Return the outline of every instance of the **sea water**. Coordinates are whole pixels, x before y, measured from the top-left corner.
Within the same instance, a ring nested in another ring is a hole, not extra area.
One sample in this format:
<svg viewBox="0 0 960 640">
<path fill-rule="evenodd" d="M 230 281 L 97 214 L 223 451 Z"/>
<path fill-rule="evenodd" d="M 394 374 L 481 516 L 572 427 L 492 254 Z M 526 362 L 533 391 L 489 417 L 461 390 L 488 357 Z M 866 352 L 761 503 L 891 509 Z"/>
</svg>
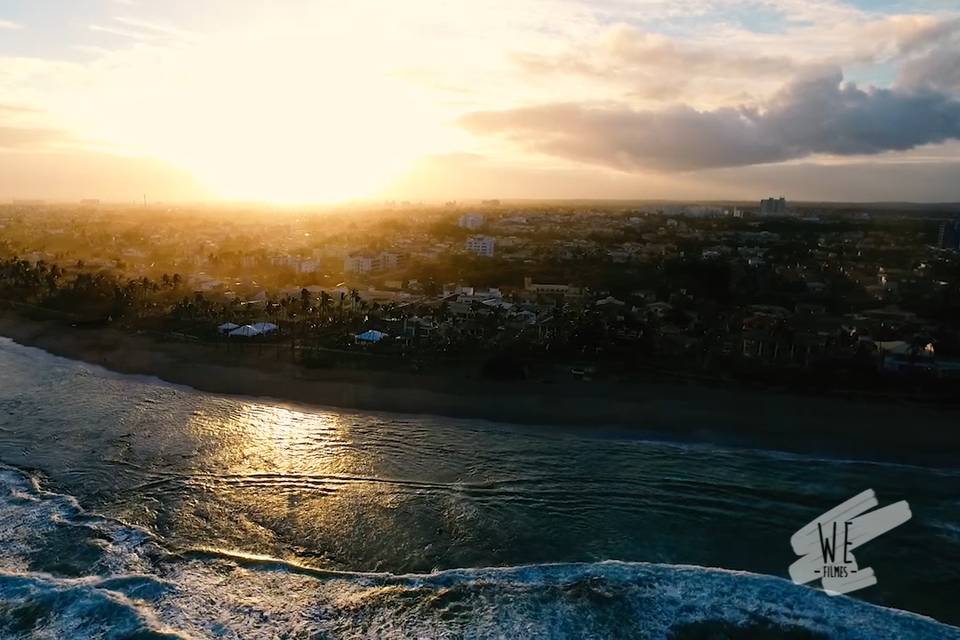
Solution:
<svg viewBox="0 0 960 640">
<path fill-rule="evenodd" d="M 960 590 L 960 470 L 653 441 L 632 430 L 518 426 L 478 421 L 325 409 L 258 399 L 214 395 L 55 357 L 0 338 L 0 638 L 862 638 L 960 638 L 956 600 Z M 874 567 L 879 584 L 847 598 L 788 582 L 791 534 L 819 514 L 870 487 L 884 503 L 907 499 L 914 519 L 857 551 L 860 565 Z"/>
</svg>

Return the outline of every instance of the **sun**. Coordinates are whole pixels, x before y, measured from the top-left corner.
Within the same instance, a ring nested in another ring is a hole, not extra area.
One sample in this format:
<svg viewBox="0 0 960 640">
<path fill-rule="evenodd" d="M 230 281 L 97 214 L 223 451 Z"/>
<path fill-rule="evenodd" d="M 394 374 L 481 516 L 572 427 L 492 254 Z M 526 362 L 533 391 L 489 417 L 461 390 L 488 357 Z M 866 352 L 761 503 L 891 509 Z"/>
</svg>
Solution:
<svg viewBox="0 0 960 640">
<path fill-rule="evenodd" d="M 147 48 L 114 54 L 92 67 L 85 89 L 63 96 L 76 127 L 98 143 L 121 151 L 159 158 L 191 173 L 214 196 L 229 200 L 252 200 L 285 203 L 330 202 L 372 196 L 424 155 L 442 148 L 447 118 L 436 103 L 384 63 L 391 57 L 367 41 L 362 48 L 338 39 L 256 31 L 215 37 L 177 51 L 164 50 L 162 55 Z"/>
</svg>

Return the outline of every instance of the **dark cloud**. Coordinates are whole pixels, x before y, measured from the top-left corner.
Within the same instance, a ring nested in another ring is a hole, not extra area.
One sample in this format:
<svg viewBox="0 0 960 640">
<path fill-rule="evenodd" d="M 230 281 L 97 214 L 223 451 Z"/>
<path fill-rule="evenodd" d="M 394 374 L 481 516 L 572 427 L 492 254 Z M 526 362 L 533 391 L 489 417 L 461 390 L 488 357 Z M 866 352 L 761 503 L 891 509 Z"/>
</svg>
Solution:
<svg viewBox="0 0 960 640">
<path fill-rule="evenodd" d="M 463 117 L 460 124 L 476 134 L 504 136 L 529 149 L 561 157 L 628 170 L 645 169 L 688 170 L 775 163 L 820 153 L 841 155 L 874 154 L 960 138 L 960 102 L 935 90 L 876 89 L 864 90 L 843 80 L 840 71 L 823 71 L 800 77 L 780 91 L 763 108 L 721 108 L 702 112 L 685 106 L 655 111 L 639 111 L 621 106 L 592 106 L 577 104 L 557 104 L 500 111 L 474 112 Z"/>
</svg>

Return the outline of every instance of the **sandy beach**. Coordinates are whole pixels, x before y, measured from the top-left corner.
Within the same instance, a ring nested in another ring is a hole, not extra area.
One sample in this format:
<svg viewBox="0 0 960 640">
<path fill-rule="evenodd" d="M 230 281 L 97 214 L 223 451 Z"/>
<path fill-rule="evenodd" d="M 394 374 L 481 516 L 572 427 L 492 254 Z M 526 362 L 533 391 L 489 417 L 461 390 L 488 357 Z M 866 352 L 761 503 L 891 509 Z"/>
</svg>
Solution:
<svg viewBox="0 0 960 640">
<path fill-rule="evenodd" d="M 353 409 L 424 414 L 530 424 L 581 426 L 585 428 L 625 427 L 661 437 L 797 451 L 884 458 L 912 462 L 936 462 L 953 460 L 960 435 L 957 410 L 902 400 L 870 401 L 796 395 L 765 391 L 672 383 L 497 382 L 448 371 L 433 375 L 336 368 L 307 369 L 271 355 L 277 347 L 270 346 L 258 357 L 238 356 L 214 345 L 169 341 L 109 328 L 75 328 L 60 322 L 25 319 L 9 311 L 0 313 L 0 336 L 62 356 L 102 366 L 116 372 L 156 376 L 163 380 L 214 393 L 265 397 L 308 404 Z"/>
</svg>

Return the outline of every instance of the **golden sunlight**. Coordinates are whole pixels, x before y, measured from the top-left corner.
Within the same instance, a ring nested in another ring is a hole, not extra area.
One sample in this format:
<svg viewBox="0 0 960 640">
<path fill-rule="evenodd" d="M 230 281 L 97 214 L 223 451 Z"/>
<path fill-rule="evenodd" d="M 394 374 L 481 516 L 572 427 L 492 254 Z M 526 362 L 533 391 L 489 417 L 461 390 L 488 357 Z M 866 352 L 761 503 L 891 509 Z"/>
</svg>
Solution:
<svg viewBox="0 0 960 640">
<path fill-rule="evenodd" d="M 217 198 L 287 203 L 336 201 L 372 195 L 423 155 L 438 150 L 452 133 L 444 130 L 445 114 L 413 85 L 402 80 L 383 63 L 389 59 L 389 42 L 352 44 L 335 33 L 319 38 L 280 29 L 275 31 L 235 32 L 171 51 L 143 47 L 111 54 L 90 70 L 82 85 L 65 88 L 60 97 L 64 119 L 102 146 L 125 153 L 158 157 L 190 172 Z"/>
</svg>

